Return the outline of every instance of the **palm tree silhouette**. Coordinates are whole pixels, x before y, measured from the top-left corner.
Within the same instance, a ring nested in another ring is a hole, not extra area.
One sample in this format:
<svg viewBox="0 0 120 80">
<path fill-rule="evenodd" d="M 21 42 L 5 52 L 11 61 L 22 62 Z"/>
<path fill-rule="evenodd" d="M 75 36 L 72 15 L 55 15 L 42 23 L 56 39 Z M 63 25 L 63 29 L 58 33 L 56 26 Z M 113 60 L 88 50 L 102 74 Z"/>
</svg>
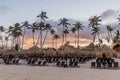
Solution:
<svg viewBox="0 0 120 80">
<path fill-rule="evenodd" d="M 22 50 L 23 48 L 24 40 L 26 32 L 26 28 L 27 29 L 31 26 L 28 21 L 26 21 L 22 23 L 21 28 L 23 28 L 22 41 Z"/>
<path fill-rule="evenodd" d="M 113 28 L 109 25 L 105 26 L 107 27 L 108 35 L 109 38 L 112 39 L 112 33 L 115 28 Z"/>
<path fill-rule="evenodd" d="M 42 45 L 42 48 L 44 44 L 49 31 L 51 31 L 52 26 L 51 26 L 48 22 L 45 26 L 44 30 L 46 30 L 46 32 Z"/>
<path fill-rule="evenodd" d="M 35 31 L 39 28 L 36 28 L 36 23 L 34 23 L 29 27 L 27 28 L 30 29 L 31 29 L 32 33 L 33 42 L 33 46 L 36 46 L 35 39 L 35 35 L 34 37 Z"/>
<path fill-rule="evenodd" d="M 80 34 L 80 30 L 83 30 L 83 26 L 84 27 L 81 22 L 76 22 L 74 25 L 77 31 L 78 31 L 78 35 L 76 36 L 78 36 L 77 47 L 79 47 L 79 40 Z"/>
<path fill-rule="evenodd" d="M 53 36 L 56 42 L 55 41 L 56 45 L 56 49 L 57 47 L 57 39 L 60 38 L 56 33 L 54 36 Z"/>
<path fill-rule="evenodd" d="M 115 43 L 120 41 L 120 31 L 118 29 L 115 33 L 115 38 L 114 36 L 113 42 Z"/>
<path fill-rule="evenodd" d="M 55 33 L 56 33 L 54 29 L 51 29 L 52 41 L 52 48 L 54 48 L 54 37 Z"/>
<path fill-rule="evenodd" d="M 39 42 L 39 37 L 41 39 L 40 42 L 40 48 L 42 49 L 43 40 L 43 36 L 42 38 L 44 28 L 45 22 L 47 20 L 44 20 L 49 18 L 46 16 L 47 12 L 41 11 L 41 13 L 37 16 L 40 20 L 38 28 L 39 27 L 38 31 L 39 29 L 40 31 L 38 38 L 37 43 Z"/>
<path fill-rule="evenodd" d="M 10 26 L 8 32 L 9 32 L 9 36 L 12 36 L 13 38 L 14 43 L 15 42 L 13 45 L 15 46 L 16 45 L 20 46 L 20 41 L 21 43 L 20 38 L 21 34 L 22 36 L 22 30 L 19 23 L 15 23 L 14 26 Z"/>
<path fill-rule="evenodd" d="M 67 34 L 69 34 L 68 28 L 67 30 L 66 28 L 63 32 L 64 33 L 64 37 L 66 39 L 64 39 L 66 43 L 67 41 Z"/>
<path fill-rule="evenodd" d="M 5 32 L 5 28 L 2 26 L 0 26 L 1 37 L 0 35 L 1 38 L 0 38 L 2 45 L 2 49 L 3 47 L 3 37 L 2 33 Z"/>
<path fill-rule="evenodd" d="M 74 27 L 72 27 L 71 30 L 74 35 L 75 41 L 74 39 L 75 43 L 74 42 L 75 46 L 76 48 L 76 28 Z"/>
<path fill-rule="evenodd" d="M 100 38 L 99 37 L 100 30 L 100 27 L 92 27 L 92 32 L 93 38 L 93 42 L 94 44 L 95 40 L 97 36 L 99 41 Z"/>
<path fill-rule="evenodd" d="M 98 15 L 94 16 L 94 17 L 89 19 L 89 27 L 92 27 L 92 30 L 90 30 L 94 32 L 92 32 L 93 38 L 93 44 L 95 42 L 96 36 L 97 35 L 99 39 L 99 34 L 100 28 L 97 26 L 101 25 L 100 22 L 103 21 L 99 18 L 102 16 L 96 16 Z"/>
<path fill-rule="evenodd" d="M 59 22 L 58 26 L 62 25 L 63 27 L 63 33 L 62 38 L 63 36 L 62 42 L 62 46 L 64 44 L 64 40 L 65 38 L 64 31 L 66 27 L 67 29 L 69 24 L 70 26 L 70 23 L 68 23 L 68 19 L 64 18 L 62 19 L 60 19 L 60 24 Z"/>
</svg>

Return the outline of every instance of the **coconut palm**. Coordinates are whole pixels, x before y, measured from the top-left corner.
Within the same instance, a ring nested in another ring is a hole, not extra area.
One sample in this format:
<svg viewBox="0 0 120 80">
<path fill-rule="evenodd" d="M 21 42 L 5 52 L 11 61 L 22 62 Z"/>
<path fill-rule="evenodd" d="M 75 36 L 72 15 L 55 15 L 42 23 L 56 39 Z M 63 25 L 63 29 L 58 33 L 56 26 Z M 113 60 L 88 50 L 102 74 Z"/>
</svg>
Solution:
<svg viewBox="0 0 120 80">
<path fill-rule="evenodd" d="M 47 14 L 46 16 L 47 12 L 41 11 L 41 13 L 36 17 L 40 18 L 40 22 L 41 22 L 45 23 L 45 19 L 48 19 Z"/>
<path fill-rule="evenodd" d="M 23 28 L 22 41 L 22 50 L 23 48 L 24 40 L 26 32 L 26 28 L 27 29 L 31 26 L 28 21 L 26 21 L 22 23 L 21 27 Z"/>
<path fill-rule="evenodd" d="M 112 38 L 112 33 L 115 28 L 113 28 L 109 25 L 105 26 L 107 27 L 108 36 L 111 40 Z"/>
<path fill-rule="evenodd" d="M 80 30 L 83 30 L 83 26 L 84 27 L 81 22 L 76 22 L 74 25 L 76 29 L 78 32 L 77 36 L 78 35 L 77 47 L 79 47 L 79 40 L 80 34 Z"/>
<path fill-rule="evenodd" d="M 115 43 L 119 41 L 120 41 L 120 31 L 118 29 L 115 33 L 115 38 L 114 36 L 113 42 Z"/>
<path fill-rule="evenodd" d="M 109 48 L 110 46 L 110 39 L 111 38 L 107 37 L 104 39 L 108 42 Z"/>
<path fill-rule="evenodd" d="M 71 30 L 74 35 L 75 41 L 74 39 L 75 43 L 74 42 L 75 46 L 76 48 L 76 28 L 74 27 L 72 27 Z"/>
<path fill-rule="evenodd" d="M 35 35 L 34 37 L 35 31 L 39 28 L 36 28 L 36 23 L 34 23 L 29 27 L 28 28 L 29 30 L 30 28 L 32 32 L 33 42 L 33 46 L 36 46 L 35 41 Z"/>
<path fill-rule="evenodd" d="M 42 47 L 43 35 L 43 31 L 45 30 L 45 26 L 43 22 L 39 23 L 35 23 L 34 26 L 35 27 L 38 32 L 39 30 L 39 34 L 37 40 L 36 45 L 38 45 L 38 43 L 42 49 Z M 40 40 L 40 44 L 39 44 L 39 40 Z"/>
<path fill-rule="evenodd" d="M 8 36 L 5 36 L 6 46 L 6 50 L 8 46 Z"/>
<path fill-rule="evenodd" d="M 51 31 L 52 26 L 51 26 L 48 22 L 45 26 L 44 30 L 46 30 L 46 32 L 42 45 L 42 48 L 44 44 L 49 31 Z"/>
<path fill-rule="evenodd" d="M 93 39 L 93 43 L 94 43 L 97 36 L 98 40 L 100 39 L 99 36 L 100 31 L 100 27 L 92 27 L 92 31 Z"/>
<path fill-rule="evenodd" d="M 118 18 L 117 18 L 119 22 L 119 26 L 120 24 L 120 14 Z"/>
<path fill-rule="evenodd" d="M 16 45 L 20 46 L 20 37 L 22 34 L 22 30 L 19 23 L 15 23 L 14 26 L 10 26 L 8 32 L 9 32 L 9 36 L 12 36 L 15 43 L 14 45 Z"/>
<path fill-rule="evenodd" d="M 40 20 L 39 24 L 38 22 L 39 26 L 38 24 L 38 30 L 40 30 L 40 32 L 38 38 L 37 43 L 39 42 L 39 38 L 41 39 L 40 42 L 40 46 L 42 50 L 43 39 L 42 34 L 43 36 L 43 32 L 45 25 L 44 27 L 46 19 L 48 19 L 47 15 L 46 17 L 47 12 L 41 11 L 40 15 L 37 16 Z"/>
<path fill-rule="evenodd" d="M 1 38 L 0 38 L 2 45 L 2 49 L 3 47 L 3 37 L 2 33 L 5 32 L 5 28 L 2 26 L 0 26 Z"/>
<path fill-rule="evenodd" d="M 55 44 L 56 42 L 56 49 L 57 47 L 57 39 L 60 38 L 56 33 L 54 36 L 53 36 L 56 41 Z"/>
<path fill-rule="evenodd" d="M 63 32 L 64 34 L 65 42 L 67 42 L 67 34 L 69 34 L 68 28 L 67 30 L 66 28 Z"/>
<path fill-rule="evenodd" d="M 56 33 L 54 29 L 51 29 L 52 41 L 52 46 L 54 49 L 54 37 L 55 33 Z"/>
<path fill-rule="evenodd" d="M 62 25 L 63 27 L 63 31 L 62 35 L 63 33 L 62 37 L 63 37 L 62 41 L 62 45 L 63 45 L 65 37 L 64 32 L 65 28 L 68 28 L 68 25 L 70 25 L 70 23 L 68 23 L 68 19 L 64 18 L 62 19 L 60 19 L 60 24 L 59 22 L 58 26 Z"/>
<path fill-rule="evenodd" d="M 102 16 L 96 16 L 98 15 L 94 16 L 94 17 L 89 19 L 89 27 L 92 27 L 92 30 L 90 30 L 94 32 L 92 32 L 93 38 L 93 44 L 95 42 L 96 34 L 99 35 L 100 28 L 97 26 L 101 25 L 100 22 L 103 21 L 99 18 Z"/>
</svg>

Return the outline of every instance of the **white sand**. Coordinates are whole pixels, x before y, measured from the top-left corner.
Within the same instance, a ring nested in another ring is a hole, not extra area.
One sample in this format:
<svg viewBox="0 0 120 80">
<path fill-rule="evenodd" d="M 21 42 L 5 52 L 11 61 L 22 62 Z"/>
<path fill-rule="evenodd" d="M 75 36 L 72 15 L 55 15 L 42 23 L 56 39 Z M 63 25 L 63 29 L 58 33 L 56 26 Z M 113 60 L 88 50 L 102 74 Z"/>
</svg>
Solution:
<svg viewBox="0 0 120 80">
<path fill-rule="evenodd" d="M 120 69 L 116 70 L 102 69 L 91 69 L 90 66 L 90 62 L 89 62 L 85 64 L 79 64 L 82 66 L 79 68 L 61 68 L 53 66 L 44 66 L 46 67 L 40 66 L 35 66 L 19 65 L 6 65 L 0 64 L 0 80 L 119 80 L 120 78 Z M 119 61 L 120 63 L 120 60 L 116 60 Z"/>
</svg>

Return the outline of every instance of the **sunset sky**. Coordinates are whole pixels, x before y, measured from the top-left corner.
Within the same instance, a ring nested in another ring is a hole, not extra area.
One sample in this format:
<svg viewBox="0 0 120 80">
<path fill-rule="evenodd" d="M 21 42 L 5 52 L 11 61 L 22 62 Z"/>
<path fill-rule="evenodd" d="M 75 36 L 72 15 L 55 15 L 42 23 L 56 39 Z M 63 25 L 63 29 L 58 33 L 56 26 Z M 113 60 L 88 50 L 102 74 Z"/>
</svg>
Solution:
<svg viewBox="0 0 120 80">
<path fill-rule="evenodd" d="M 117 18 L 120 13 L 120 4 L 119 6 L 120 0 L 0 0 L 0 25 L 2 25 L 7 28 L 8 26 L 12 25 L 17 22 L 19 22 L 20 23 L 25 21 L 26 20 L 32 23 L 36 21 L 36 16 L 42 11 L 46 11 L 49 18 L 47 21 L 52 24 L 52 25 L 57 32 L 61 35 L 61 28 L 63 27 L 58 27 L 57 24 L 59 23 L 59 19 L 64 17 L 68 18 L 70 23 L 72 24 L 77 20 L 83 22 L 83 25 L 88 26 L 88 19 L 93 16 L 96 15 L 100 15 L 103 21 L 102 22 L 103 30 L 102 28 L 103 32 L 105 28 L 104 25 L 109 24 L 114 25 L 112 26 L 118 28 L 118 22 L 116 18 Z M 85 29 L 84 31 L 81 31 L 80 38 L 81 42 L 80 40 L 81 45 L 89 44 L 91 42 L 92 38 L 91 34 L 90 29 L 86 28 Z M 28 31 L 26 35 L 26 42 L 25 40 L 26 46 L 24 47 L 28 47 L 32 45 L 32 41 L 31 36 L 32 35 L 30 31 Z M 51 38 L 49 34 L 47 39 L 46 44 L 45 46 L 49 47 L 51 46 L 50 43 Z M 70 38 L 72 45 L 74 41 L 72 41 L 73 37 L 72 33 L 71 32 L 68 36 L 68 38 L 69 40 Z M 107 33 L 101 32 L 101 37 L 106 37 L 103 35 Z M 60 39 L 59 41 L 61 41 Z M 36 36 L 37 38 L 37 35 Z"/>
</svg>

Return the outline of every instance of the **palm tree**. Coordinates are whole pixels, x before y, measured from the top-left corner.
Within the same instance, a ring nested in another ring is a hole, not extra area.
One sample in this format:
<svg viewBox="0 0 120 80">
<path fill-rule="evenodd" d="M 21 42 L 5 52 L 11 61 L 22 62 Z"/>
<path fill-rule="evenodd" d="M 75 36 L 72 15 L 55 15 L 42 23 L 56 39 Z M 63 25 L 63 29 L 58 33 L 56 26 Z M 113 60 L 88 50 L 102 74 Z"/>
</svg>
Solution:
<svg viewBox="0 0 120 80">
<path fill-rule="evenodd" d="M 46 32 L 42 45 L 42 48 L 44 44 L 49 31 L 50 31 L 52 27 L 48 22 L 45 26 L 44 30 L 46 30 Z"/>
<path fill-rule="evenodd" d="M 67 34 L 69 34 L 69 32 L 66 28 L 63 32 L 64 34 L 65 42 L 67 42 Z"/>
<path fill-rule="evenodd" d="M 9 32 L 9 36 L 12 36 L 15 43 L 15 45 L 21 46 L 20 45 L 20 36 L 22 35 L 22 31 L 19 23 L 15 23 L 17 24 L 14 24 L 14 26 L 10 26 L 8 32 Z"/>
<path fill-rule="evenodd" d="M 101 29 L 97 26 L 101 25 L 100 22 L 103 21 L 99 18 L 102 16 L 96 16 L 98 15 L 94 16 L 94 17 L 89 19 L 89 27 L 92 27 L 92 30 L 90 30 L 94 32 L 92 32 L 93 38 L 93 44 L 95 42 L 96 34 L 97 33 L 98 34 L 100 30 Z"/>
<path fill-rule="evenodd" d="M 110 38 L 108 37 L 104 39 L 108 42 L 109 48 L 110 46 Z"/>
<path fill-rule="evenodd" d="M 92 32 L 93 38 L 93 42 L 94 44 L 95 40 L 97 36 L 99 41 L 100 38 L 99 37 L 100 30 L 100 27 L 92 27 Z"/>
<path fill-rule="evenodd" d="M 6 29 L 2 26 L 0 26 L 1 37 L 2 49 L 3 47 L 3 38 L 2 34 L 5 30 Z"/>
<path fill-rule="evenodd" d="M 76 46 L 76 28 L 74 27 L 72 27 L 71 30 L 74 35 L 75 41 L 74 39 L 75 43 L 75 48 Z"/>
<path fill-rule="evenodd" d="M 56 49 L 57 47 L 57 39 L 60 38 L 56 33 L 54 36 L 53 36 L 56 41 Z"/>
<path fill-rule="evenodd" d="M 79 39 L 80 35 L 79 37 L 80 33 L 80 30 L 83 30 L 83 26 L 84 27 L 81 22 L 76 22 L 74 25 L 76 29 L 78 32 L 78 36 L 77 47 L 79 47 Z"/>
<path fill-rule="evenodd" d="M 36 42 L 39 42 L 39 37 L 41 39 L 40 42 L 40 46 L 42 50 L 43 39 L 42 41 L 42 36 L 43 34 L 42 33 L 44 29 L 45 21 L 45 19 L 48 19 L 47 15 L 46 17 L 47 12 L 41 11 L 40 15 L 36 16 L 39 18 L 40 18 L 39 27 L 38 25 L 39 29 L 37 29 L 41 31 L 40 32 L 38 37 L 38 41 Z"/>
<path fill-rule="evenodd" d="M 54 29 L 51 29 L 52 41 L 52 46 L 54 49 L 54 37 L 55 33 L 56 33 Z"/>
<path fill-rule="evenodd" d="M 39 32 L 38 38 L 36 44 L 37 46 L 38 44 L 40 45 L 41 49 L 42 47 L 43 35 L 42 37 L 43 33 L 44 29 L 45 31 L 45 26 L 43 22 L 39 23 L 35 23 L 34 26 L 36 29 L 36 30 L 40 31 Z M 40 44 L 39 44 L 39 40 L 40 40 Z"/>
<path fill-rule="evenodd" d="M 119 22 L 119 26 L 120 24 L 120 14 L 118 18 L 117 18 Z"/>
<path fill-rule="evenodd" d="M 24 41 L 26 30 L 27 29 L 31 26 L 28 21 L 26 21 L 22 23 L 21 28 L 23 28 L 22 41 L 22 50 L 23 48 Z"/>
<path fill-rule="evenodd" d="M 36 17 L 40 18 L 41 21 L 39 21 L 45 23 L 45 19 L 48 19 L 47 14 L 46 16 L 47 12 L 41 11 L 41 13 Z"/>
<path fill-rule="evenodd" d="M 108 36 L 111 40 L 112 38 L 112 33 L 115 28 L 113 28 L 109 25 L 105 26 L 107 27 Z"/>
<path fill-rule="evenodd" d="M 27 28 L 32 30 L 33 43 L 34 46 L 36 46 L 35 41 L 35 35 L 34 37 L 35 31 L 39 28 L 36 28 L 36 23 L 34 23 L 29 27 Z"/>
<path fill-rule="evenodd" d="M 115 43 L 119 41 L 120 41 L 120 31 L 118 29 L 115 33 L 115 38 L 114 36 L 113 42 Z"/>
<path fill-rule="evenodd" d="M 8 36 L 5 36 L 6 46 L 6 50 L 8 46 Z"/>
<path fill-rule="evenodd" d="M 60 24 L 59 22 L 58 26 L 62 25 L 63 27 L 63 34 L 62 38 L 63 36 L 62 44 L 63 46 L 64 40 L 65 39 L 64 32 L 65 28 L 68 28 L 68 25 L 70 25 L 70 23 L 68 23 L 68 19 L 64 18 L 62 19 L 60 19 Z"/>
</svg>

